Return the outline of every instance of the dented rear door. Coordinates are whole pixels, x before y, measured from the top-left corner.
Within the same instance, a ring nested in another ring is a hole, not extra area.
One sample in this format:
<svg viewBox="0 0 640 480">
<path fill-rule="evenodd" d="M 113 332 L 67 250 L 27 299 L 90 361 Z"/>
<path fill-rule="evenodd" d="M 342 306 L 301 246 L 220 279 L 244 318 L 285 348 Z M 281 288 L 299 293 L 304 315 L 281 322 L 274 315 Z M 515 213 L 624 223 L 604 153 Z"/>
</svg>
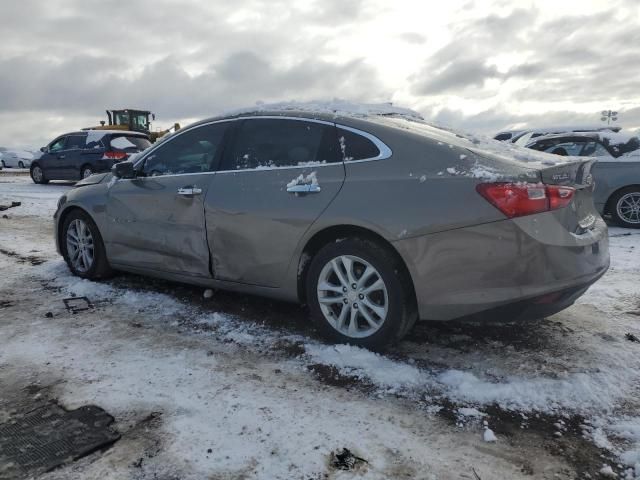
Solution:
<svg viewBox="0 0 640 480">
<path fill-rule="evenodd" d="M 345 178 L 344 166 L 339 155 L 334 124 L 306 119 L 261 117 L 239 120 L 233 143 L 229 148 L 208 192 L 205 203 L 207 234 L 212 257 L 212 268 L 216 279 L 269 287 L 279 287 L 291 262 L 296 246 L 307 230 L 337 195 Z"/>
</svg>

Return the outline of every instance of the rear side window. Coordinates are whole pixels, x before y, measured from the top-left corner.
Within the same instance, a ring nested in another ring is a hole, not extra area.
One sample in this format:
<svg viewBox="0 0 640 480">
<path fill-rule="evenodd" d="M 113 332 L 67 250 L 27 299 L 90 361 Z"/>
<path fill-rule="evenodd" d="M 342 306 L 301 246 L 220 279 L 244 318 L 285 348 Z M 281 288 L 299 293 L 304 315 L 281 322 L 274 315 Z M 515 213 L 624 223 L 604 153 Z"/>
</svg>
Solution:
<svg viewBox="0 0 640 480">
<path fill-rule="evenodd" d="M 86 135 L 71 135 L 67 137 L 67 141 L 64 149 L 72 150 L 70 149 L 80 149 L 84 148 Z"/>
<path fill-rule="evenodd" d="M 152 146 L 149 140 L 143 137 L 133 136 L 115 136 L 111 138 L 110 143 L 111 148 L 117 150 L 136 150 L 140 151 Z"/>
<path fill-rule="evenodd" d="M 376 145 L 369 139 L 361 135 L 351 131 L 340 128 L 338 128 L 338 139 L 342 155 L 343 161 L 352 161 L 376 158 L 380 155 L 380 151 Z"/>
<path fill-rule="evenodd" d="M 231 154 L 227 156 L 222 166 L 222 170 L 239 170 L 311 165 L 319 163 L 330 163 L 338 161 L 337 149 L 335 145 L 335 131 L 333 126 L 312 122 L 282 119 L 252 119 L 243 121 L 238 131 Z"/>
</svg>

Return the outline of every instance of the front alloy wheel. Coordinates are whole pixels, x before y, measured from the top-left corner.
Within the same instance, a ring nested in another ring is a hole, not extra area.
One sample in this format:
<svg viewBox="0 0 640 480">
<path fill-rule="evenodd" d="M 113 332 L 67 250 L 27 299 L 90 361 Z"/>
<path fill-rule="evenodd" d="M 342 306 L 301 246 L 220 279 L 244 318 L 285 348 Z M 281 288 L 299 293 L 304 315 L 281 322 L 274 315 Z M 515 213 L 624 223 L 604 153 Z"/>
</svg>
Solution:
<svg viewBox="0 0 640 480">
<path fill-rule="evenodd" d="M 40 165 L 36 165 L 31 167 L 31 177 L 35 184 L 44 184 L 49 182 L 45 179 L 44 173 Z"/>
<path fill-rule="evenodd" d="M 89 271 L 93 265 L 94 261 L 94 239 L 88 226 L 83 220 L 78 218 L 72 221 L 67 228 L 66 237 L 66 244 L 68 257 L 74 269 L 81 273 L 85 273 Z"/>
<path fill-rule="evenodd" d="M 83 278 L 94 279 L 109 277 L 112 271 L 109 265 L 101 235 L 95 223 L 87 213 L 78 209 L 74 209 L 66 215 L 61 231 L 60 239 L 60 245 L 64 259 L 72 273 Z"/>
<path fill-rule="evenodd" d="M 87 178 L 93 174 L 92 170 L 90 167 L 86 167 L 82 170 L 81 175 L 82 179 L 86 179 Z"/>
<path fill-rule="evenodd" d="M 389 301 L 386 285 L 379 272 L 367 261 L 356 256 L 348 255 L 341 255 L 328 262 L 320 273 L 320 280 L 317 287 L 317 295 L 320 308 L 326 320 L 335 330 L 349 338 L 363 338 L 371 335 L 381 328 L 387 318 Z"/>
</svg>

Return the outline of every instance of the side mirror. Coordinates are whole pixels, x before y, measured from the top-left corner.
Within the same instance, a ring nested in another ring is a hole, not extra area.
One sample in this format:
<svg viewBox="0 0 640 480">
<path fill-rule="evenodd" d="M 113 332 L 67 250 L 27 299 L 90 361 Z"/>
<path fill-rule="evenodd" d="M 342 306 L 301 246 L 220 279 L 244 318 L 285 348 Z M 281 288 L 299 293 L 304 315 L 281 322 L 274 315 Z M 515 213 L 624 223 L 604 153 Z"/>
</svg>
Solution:
<svg viewBox="0 0 640 480">
<path fill-rule="evenodd" d="M 40 147 L 40 152 L 45 153 L 46 151 L 46 147 Z"/>
<path fill-rule="evenodd" d="M 128 161 L 123 161 L 125 162 L 120 162 L 113 165 L 111 170 L 114 176 L 119 179 L 130 179 L 136 177 L 136 173 L 132 162 Z"/>
</svg>

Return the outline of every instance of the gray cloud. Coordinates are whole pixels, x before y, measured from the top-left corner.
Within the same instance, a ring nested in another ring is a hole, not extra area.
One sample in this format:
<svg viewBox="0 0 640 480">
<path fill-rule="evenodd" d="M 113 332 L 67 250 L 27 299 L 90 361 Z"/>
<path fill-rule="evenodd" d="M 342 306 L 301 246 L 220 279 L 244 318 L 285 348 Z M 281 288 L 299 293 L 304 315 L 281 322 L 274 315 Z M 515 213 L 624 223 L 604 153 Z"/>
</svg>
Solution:
<svg viewBox="0 0 640 480">
<path fill-rule="evenodd" d="M 380 23 L 394 7 L 384 2 L 357 0 L 316 0 L 305 2 L 253 0 L 176 2 L 172 0 L 49 0 L 23 0 L 3 4 L 2 41 L 0 48 L 0 118 L 6 126 L 0 132 L 0 144 L 40 145 L 59 132 L 96 124 L 103 117 L 105 108 L 135 107 L 152 109 L 158 116 L 158 126 L 167 126 L 178 120 L 200 118 L 260 101 L 279 101 L 342 98 L 354 101 L 388 101 L 397 96 L 407 99 L 405 106 L 422 109 L 423 113 L 450 124 L 487 131 L 520 122 L 570 122 L 586 116 L 568 110 L 538 117 L 510 112 L 509 106 L 530 102 L 602 102 L 604 108 L 618 108 L 640 98 L 636 79 L 640 77 L 640 8 L 636 0 L 612 0 L 608 10 L 597 15 L 569 15 L 546 21 L 549 16 L 534 7 L 514 9 L 511 1 L 495 0 L 486 13 L 471 1 L 450 22 L 451 41 L 435 52 L 418 56 L 439 40 L 433 33 L 395 25 L 375 31 L 383 41 L 412 52 L 406 63 L 417 66 L 405 83 L 390 79 L 388 64 L 374 62 L 370 45 L 344 44 L 352 33 L 369 28 L 370 21 Z M 496 99 L 493 107 L 472 116 L 446 107 L 443 97 L 475 105 Z M 505 69 L 491 60 L 502 54 L 516 58 L 515 64 Z"/>
</svg>

